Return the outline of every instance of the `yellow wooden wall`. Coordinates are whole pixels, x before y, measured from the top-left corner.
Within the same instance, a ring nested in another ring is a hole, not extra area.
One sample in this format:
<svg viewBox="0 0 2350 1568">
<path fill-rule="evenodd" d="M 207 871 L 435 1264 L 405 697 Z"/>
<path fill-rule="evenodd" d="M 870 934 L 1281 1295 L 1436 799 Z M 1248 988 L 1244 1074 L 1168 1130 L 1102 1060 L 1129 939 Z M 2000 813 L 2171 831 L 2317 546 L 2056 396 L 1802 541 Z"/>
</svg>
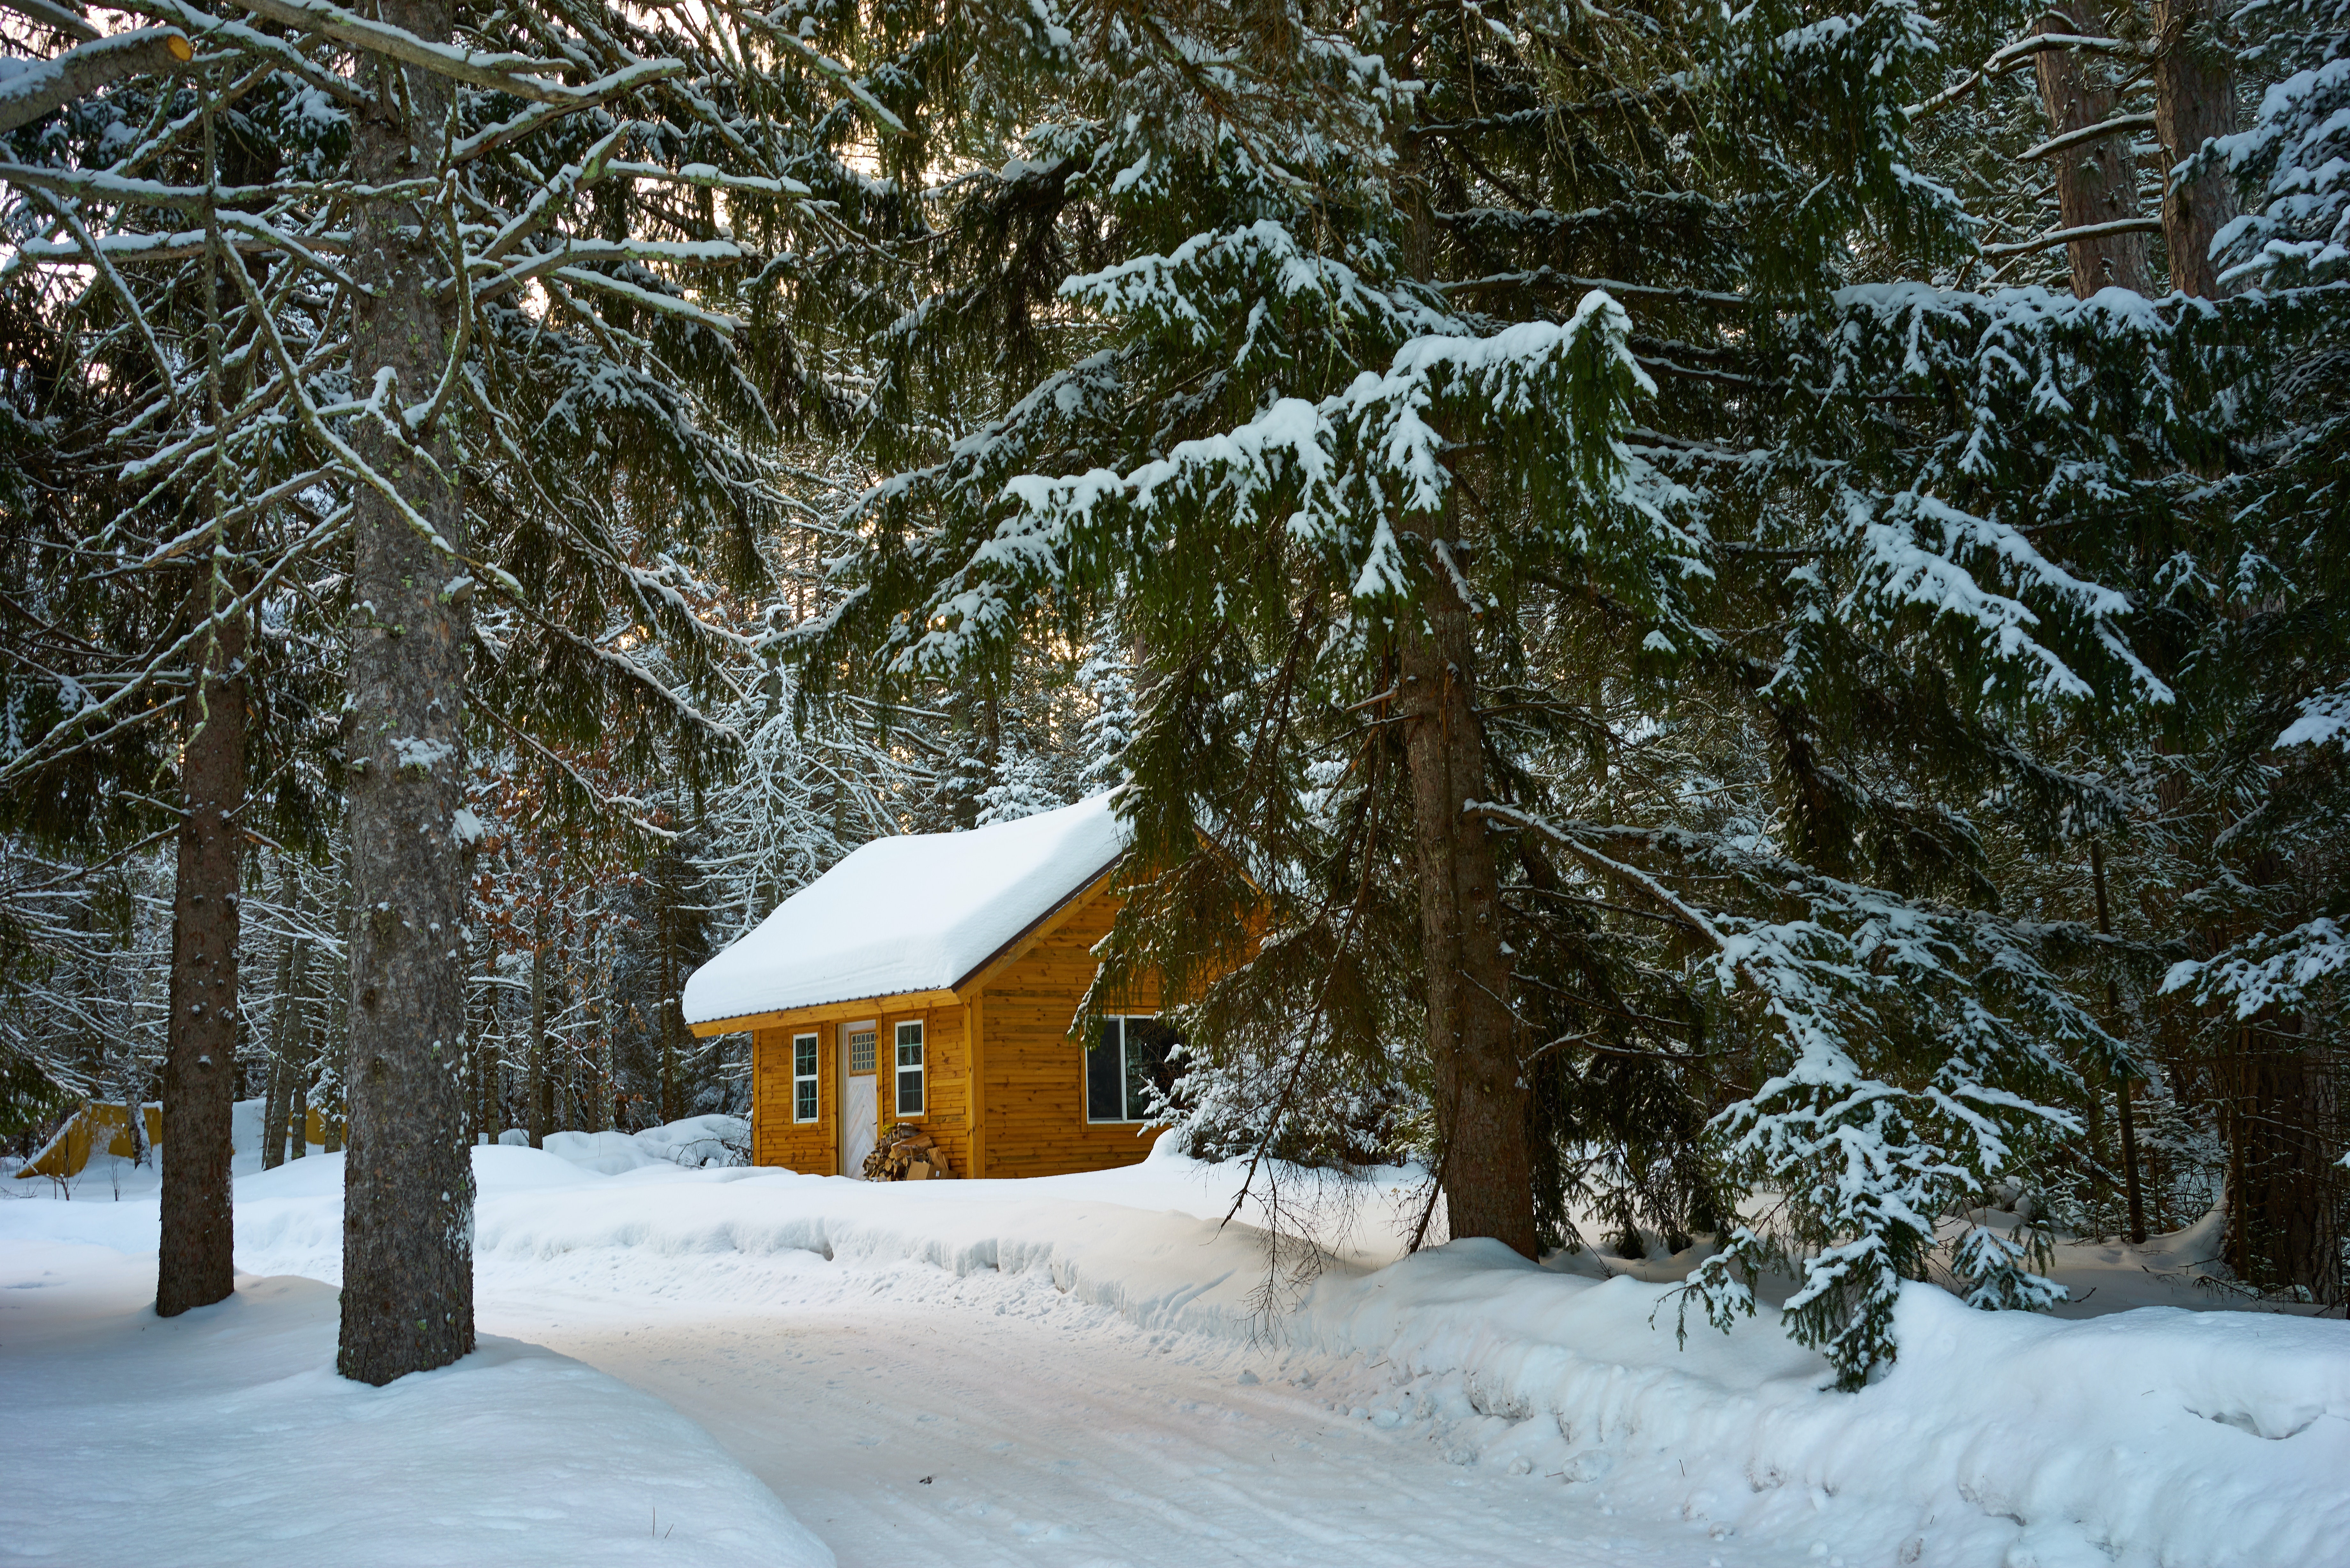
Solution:
<svg viewBox="0 0 2350 1568">
<path fill-rule="evenodd" d="M 754 1163 L 816 1175 L 838 1175 L 837 1078 L 834 1024 L 812 1025 L 818 1037 L 818 1120 L 813 1124 L 793 1122 L 791 1041 L 795 1034 L 808 1033 L 810 1027 L 764 1029 L 754 1033 Z"/>
<path fill-rule="evenodd" d="M 972 1175 L 966 1008 L 951 1006 L 920 1011 L 868 1012 L 853 1019 L 759 1030 L 754 1033 L 754 1163 L 818 1175 L 856 1174 L 838 1170 L 840 1075 L 837 1056 L 843 1023 L 878 1017 L 877 1071 L 872 1080 L 877 1096 L 877 1132 L 882 1134 L 901 1119 L 928 1129 L 959 1178 Z M 915 1018 L 924 1022 L 926 1081 L 924 1114 L 902 1118 L 895 1112 L 895 1025 Z M 819 1037 L 819 1116 L 814 1124 L 792 1122 L 791 1038 L 813 1028 Z"/>
<path fill-rule="evenodd" d="M 1097 968 L 1091 949 L 1107 934 L 1119 901 L 1101 895 L 1075 911 L 1021 958 L 990 981 L 975 1003 L 981 1018 L 982 1171 L 986 1178 L 1029 1177 L 1116 1168 L 1142 1160 L 1158 1135 L 1127 1124 L 1090 1125 L 1086 1118 L 1084 1044 L 1069 1036 L 1071 1020 Z M 1155 1011 L 1159 1002 L 1154 988 L 1126 1002 L 1126 1010 L 1143 1014 Z"/>
</svg>

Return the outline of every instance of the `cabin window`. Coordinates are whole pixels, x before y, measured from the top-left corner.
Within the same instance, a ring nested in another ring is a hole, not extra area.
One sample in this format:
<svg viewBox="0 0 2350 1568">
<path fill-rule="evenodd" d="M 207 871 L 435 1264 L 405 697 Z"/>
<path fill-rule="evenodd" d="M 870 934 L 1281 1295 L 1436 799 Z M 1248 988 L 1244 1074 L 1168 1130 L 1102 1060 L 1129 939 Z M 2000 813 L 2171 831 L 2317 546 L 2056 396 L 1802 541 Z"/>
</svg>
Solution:
<svg viewBox="0 0 2350 1568">
<path fill-rule="evenodd" d="M 1151 1113 L 1154 1096 L 1162 1099 L 1170 1089 L 1175 1070 L 1169 1058 L 1180 1040 L 1172 1026 L 1157 1017 L 1122 1016 L 1103 1019 L 1098 1035 L 1087 1054 L 1087 1120 L 1096 1123 L 1135 1123 L 1146 1120 Z"/>
<path fill-rule="evenodd" d="M 851 1031 L 848 1036 L 848 1073 L 853 1075 L 872 1074 L 876 1071 L 877 1034 L 875 1026 L 868 1025 Z"/>
<path fill-rule="evenodd" d="M 795 1035 L 793 1042 L 794 1119 L 797 1122 L 813 1122 L 818 1119 L 817 1068 L 818 1055 L 817 1036 L 813 1033 Z"/>
<path fill-rule="evenodd" d="M 913 1021 L 896 1024 L 896 1050 L 897 1116 L 921 1116 L 924 1112 L 924 1041 L 922 1022 Z"/>
</svg>

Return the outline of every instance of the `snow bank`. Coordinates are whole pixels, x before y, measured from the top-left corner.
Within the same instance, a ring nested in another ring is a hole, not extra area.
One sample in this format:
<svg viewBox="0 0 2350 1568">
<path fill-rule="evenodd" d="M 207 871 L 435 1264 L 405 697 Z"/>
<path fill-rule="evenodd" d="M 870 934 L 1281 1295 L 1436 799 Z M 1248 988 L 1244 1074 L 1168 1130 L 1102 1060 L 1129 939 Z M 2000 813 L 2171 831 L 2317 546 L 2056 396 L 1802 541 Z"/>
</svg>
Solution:
<svg viewBox="0 0 2350 1568">
<path fill-rule="evenodd" d="M 371 1389 L 335 1375 L 336 1291 L 317 1280 L 243 1278 L 228 1301 L 166 1321 L 152 1315 L 153 1260 L 84 1245 L 14 1240 L 0 1247 L 0 1407 L 11 1412 L 20 1460 L 38 1466 L 0 1497 L 0 1542 L 10 1558 L 203 1564 L 642 1564 L 830 1568 L 832 1554 L 700 1428 L 660 1402 L 560 1355 L 496 1337 L 454 1366 Z M 26 1204 L 6 1210 L 100 1209 L 115 1205 Z"/>
<path fill-rule="evenodd" d="M 748 1149 L 748 1122 L 743 1118 L 719 1114 L 683 1119 L 634 1134 L 609 1131 L 601 1133 L 563 1132 L 546 1135 L 545 1149 L 582 1168 L 604 1175 L 617 1175 L 650 1166 L 694 1168 L 738 1164 L 741 1150 Z"/>
<path fill-rule="evenodd" d="M 963 833 L 884 837 L 861 846 L 688 979 L 681 1003 L 688 1022 L 699 1023 L 822 1003 L 956 986 L 1014 938 L 1110 868 L 1127 846 L 1127 831 L 1104 794 L 1065 808 Z"/>
<path fill-rule="evenodd" d="M 746 1322 L 822 1257 L 853 1292 L 958 1292 L 983 1304 L 1013 1278 L 1036 1281 L 1139 1324 L 1229 1346 L 1232 1372 L 1292 1381 L 1352 1419 L 1426 1442 L 1453 1462 L 1545 1478 L 1601 1510 L 1687 1522 L 1740 1562 L 1817 1552 L 1822 1561 L 2038 1568 L 2228 1568 L 2344 1562 L 2350 1501 L 2350 1325 L 2287 1315 L 2143 1307 L 2081 1320 L 1973 1313 L 1935 1288 L 1911 1287 L 1898 1309 L 1899 1362 L 1859 1395 L 1833 1393 L 1824 1362 L 1787 1342 L 1768 1313 L 1725 1336 L 1697 1322 L 1679 1347 L 1674 1285 L 1628 1277 L 1595 1279 L 1535 1266 L 1490 1242 L 1461 1242 L 1377 1267 L 1417 1214 L 1388 1191 L 1363 1191 L 1355 1242 L 1273 1321 L 1252 1313 L 1268 1276 L 1258 1234 L 1218 1226 L 1234 1174 L 1163 1151 L 1126 1170 L 1020 1182 L 868 1184 L 756 1168 L 691 1169 L 659 1161 L 601 1177 L 556 1152 L 491 1147 L 473 1151 L 482 1193 L 476 1240 L 484 1289 L 609 1292 L 613 1313 L 654 1297 L 726 1303 Z M 333 1279 L 339 1267 L 338 1157 L 240 1180 L 237 1225 L 244 1266 Z M 39 1232 L 101 1231 L 110 1246 L 153 1245 L 152 1204 L 0 1204 L 0 1238 Z"/>
<path fill-rule="evenodd" d="M 2082 1322 L 1972 1312 L 1932 1286 L 1909 1289 L 1898 1313 L 1901 1360 L 1879 1384 L 1855 1396 L 1834 1393 L 1824 1362 L 1787 1342 L 1767 1314 L 1725 1336 L 1698 1323 L 1678 1347 L 1674 1288 L 1627 1278 L 1596 1281 L 1538 1268 L 1492 1242 L 1456 1242 L 1374 1271 L 1335 1262 L 1285 1318 L 1253 1318 L 1249 1296 L 1267 1281 L 1257 1236 L 1184 1213 L 1125 1206 L 1121 1186 L 1162 1199 L 1199 1168 L 1159 1155 L 1135 1170 L 1040 1183 L 863 1184 L 764 1171 L 639 1173 L 598 1188 L 592 1207 L 553 1189 L 485 1202 L 479 1234 L 485 1268 L 599 1251 L 617 1280 L 691 1290 L 697 1262 L 798 1250 L 863 1270 L 921 1263 L 955 1272 L 1030 1272 L 1144 1325 L 1218 1335 L 1242 1346 L 1272 1334 L 1292 1356 L 1355 1358 L 1332 1387 L 1362 1420 L 1420 1430 L 1455 1461 L 1530 1470 L 1599 1492 L 1608 1507 L 1702 1522 L 1713 1534 L 1799 1548 L 1820 1542 L 1850 1562 L 2146 1568 L 2339 1561 L 2350 1511 L 2350 1326 L 2270 1314 L 2145 1308 Z"/>
</svg>

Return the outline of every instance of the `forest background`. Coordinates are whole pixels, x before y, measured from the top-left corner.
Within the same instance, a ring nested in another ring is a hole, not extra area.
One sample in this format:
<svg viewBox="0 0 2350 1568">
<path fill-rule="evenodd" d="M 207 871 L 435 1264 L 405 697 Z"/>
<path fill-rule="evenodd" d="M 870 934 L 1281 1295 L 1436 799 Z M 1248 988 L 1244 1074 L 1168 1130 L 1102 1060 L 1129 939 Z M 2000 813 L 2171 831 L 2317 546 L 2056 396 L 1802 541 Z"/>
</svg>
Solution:
<svg viewBox="0 0 2350 1568">
<path fill-rule="evenodd" d="M 1542 1248 L 1716 1241 L 1691 1299 L 1726 1322 L 1766 1269 L 1795 1277 L 1789 1324 L 1856 1381 L 1887 1358 L 1898 1281 L 1938 1276 L 1986 1308 L 2041 1305 L 2048 1235 L 2176 1229 L 2226 1200 L 2225 1269 L 2247 1296 L 2350 1303 L 2343 1049 L 2350 630 L 2343 623 L 2345 262 L 2350 260 L 2350 10 L 2338 0 L 2074 5 L 647 5 L 155 0 L 99 14 L 8 0 L 5 118 L 0 583 L 0 1026 L 7 1132 L 26 1147 L 81 1096 L 165 1100 L 176 1150 L 224 1133 L 230 1096 L 354 1129 L 356 1236 L 430 1189 L 449 1333 L 397 1351 L 345 1328 L 354 1376 L 438 1363 L 472 1342 L 462 1179 L 390 1151 L 746 1109 L 743 1039 L 692 1040 L 676 1002 L 692 967 L 868 837 L 985 825 L 1123 784 L 1140 845 L 1095 1008 L 1142 969 L 1169 976 L 1190 1051 L 1168 1110 L 1198 1152 L 1308 1167 L 1419 1160 L 1457 1234 Z M 181 1232 L 187 1302 L 225 1289 L 225 1159 Z"/>
</svg>

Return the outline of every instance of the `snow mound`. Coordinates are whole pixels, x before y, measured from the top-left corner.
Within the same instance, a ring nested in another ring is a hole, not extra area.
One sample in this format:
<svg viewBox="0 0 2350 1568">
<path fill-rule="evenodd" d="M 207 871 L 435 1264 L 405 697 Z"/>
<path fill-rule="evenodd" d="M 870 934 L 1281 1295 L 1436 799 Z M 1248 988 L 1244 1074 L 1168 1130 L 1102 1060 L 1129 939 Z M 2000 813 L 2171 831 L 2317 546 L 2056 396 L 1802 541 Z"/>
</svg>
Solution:
<svg viewBox="0 0 2350 1568">
<path fill-rule="evenodd" d="M 962 833 L 885 837 L 861 846 L 692 975 L 683 990 L 683 1012 L 689 1023 L 702 1023 L 809 1005 L 960 986 L 1003 947 L 1109 869 L 1127 847 L 1128 834 L 1105 794 L 1067 807 Z"/>
<path fill-rule="evenodd" d="M 0 1536 L 10 1554 L 67 1562 L 148 1561 L 182 1565 L 524 1563 L 577 1568 L 671 1561 L 717 1568 L 831 1568 L 833 1555 L 702 1429 L 660 1402 L 567 1357 L 494 1336 L 454 1366 L 371 1388 L 335 1375 L 336 1291 L 312 1279 L 242 1278 L 230 1300 L 165 1321 L 152 1314 L 152 1261 L 76 1245 L 15 1241 L 0 1251 L 5 1351 L 0 1351 L 0 1399 L 49 1456 L 38 1480 L 0 1495 Z"/>
<path fill-rule="evenodd" d="M 477 1264 L 484 1291 L 599 1297 L 608 1318 L 687 1300 L 730 1316 L 730 1334 L 819 1273 L 860 1301 L 900 1294 L 1003 1308 L 1008 1290 L 1040 1294 L 1072 1313 L 1115 1314 L 1153 1336 L 1187 1335 L 1185 1351 L 1289 1386 L 1371 1431 L 1428 1445 L 1443 1459 L 1553 1486 L 1588 1511 L 1641 1516 L 1720 1542 L 1725 1561 L 1912 1563 L 1951 1568 L 2249 1568 L 2343 1562 L 2350 1504 L 2350 1324 L 2271 1314 L 2141 1306 L 2079 1320 L 1972 1311 L 1934 1286 L 1909 1286 L 1897 1313 L 1898 1362 L 1857 1395 L 1835 1393 L 1825 1363 L 1786 1340 L 1769 1308 L 1726 1336 L 1694 1320 L 1682 1345 L 1672 1281 L 1574 1275 L 1474 1240 L 1395 1257 L 1416 1216 L 1405 1182 L 1354 1184 L 1354 1238 L 1273 1318 L 1256 1310 L 1268 1274 L 1259 1232 L 1221 1220 L 1237 1179 L 1234 1168 L 1199 1164 L 1160 1147 L 1138 1167 L 1032 1181 L 871 1184 L 754 1168 L 700 1168 L 650 1158 L 607 1177 L 549 1149 L 477 1147 Z M 339 1156 L 238 1180 L 238 1261 L 259 1272 L 339 1275 Z M 0 1260 L 65 1239 L 152 1251 L 152 1200 L 0 1205 Z M 11 1383 L 0 1390 L 10 1409 L 51 1409 L 112 1396 Z M 11 1331 L 0 1316 L 0 1375 L 20 1379 L 47 1351 Z M 45 1293 L 0 1291 L 1 1313 Z M 526 1411 L 533 1423 L 571 1419 L 553 1406 Z M 655 1140 L 690 1147 L 684 1123 Z M 530 1444 L 566 1440 L 534 1425 Z"/>
<path fill-rule="evenodd" d="M 748 1147 L 748 1122 L 743 1118 L 721 1114 L 687 1118 L 634 1134 L 566 1132 L 549 1134 L 545 1140 L 545 1150 L 587 1170 L 604 1175 L 617 1175 L 655 1165 L 693 1168 L 739 1164 L 739 1150 Z"/>
<path fill-rule="evenodd" d="M 1684 1520 L 1719 1539 L 1783 1547 L 1826 1541 L 1847 1563 L 2240 1568 L 2338 1560 L 2350 1519 L 2350 1324 L 2264 1314 L 2141 1308 L 2081 1322 L 1974 1311 L 1929 1284 L 1907 1290 L 1897 1318 L 1901 1357 L 1887 1376 L 1856 1396 L 1835 1393 L 1825 1362 L 1786 1340 L 1771 1311 L 1724 1336 L 1694 1318 L 1680 1345 L 1675 1286 L 1619 1276 L 1601 1282 L 1536 1266 L 1491 1241 L 1458 1241 L 1372 1270 L 1335 1259 L 1288 1314 L 1267 1321 L 1250 1300 L 1267 1277 L 1257 1234 L 1186 1212 L 1127 1207 L 1121 1196 L 1158 1205 L 1213 1168 L 1160 1154 L 1134 1170 L 1041 1183 L 866 1184 L 761 1170 L 700 1172 L 598 1191 L 591 1205 L 553 1190 L 485 1201 L 478 1233 L 484 1269 L 577 1256 L 618 1290 L 758 1294 L 743 1262 L 797 1251 L 865 1272 L 928 1265 L 962 1277 L 1029 1274 L 1142 1325 L 1345 1364 L 1322 1387 L 1351 1418 L 1419 1432 L 1453 1461 L 1548 1477 L 1618 1511 Z"/>
</svg>

